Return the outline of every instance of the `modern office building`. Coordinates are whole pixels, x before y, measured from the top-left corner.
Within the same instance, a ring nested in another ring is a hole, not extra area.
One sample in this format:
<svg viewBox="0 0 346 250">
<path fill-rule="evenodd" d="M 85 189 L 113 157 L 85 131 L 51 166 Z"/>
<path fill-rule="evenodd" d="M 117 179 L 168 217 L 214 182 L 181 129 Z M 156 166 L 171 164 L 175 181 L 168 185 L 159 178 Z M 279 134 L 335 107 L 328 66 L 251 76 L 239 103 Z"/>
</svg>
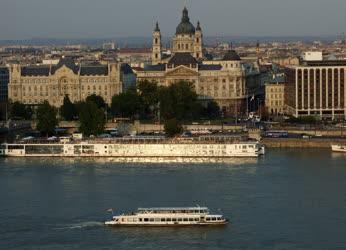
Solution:
<svg viewBox="0 0 346 250">
<path fill-rule="evenodd" d="M 346 118 L 346 94 L 345 85 L 346 81 L 345 77 L 346 65 L 346 61 L 302 61 L 300 65 L 286 68 L 286 76 L 285 103 L 286 109 L 288 112 L 296 117 L 307 116 L 317 116 L 323 119 L 325 118 L 332 119 Z"/>
</svg>

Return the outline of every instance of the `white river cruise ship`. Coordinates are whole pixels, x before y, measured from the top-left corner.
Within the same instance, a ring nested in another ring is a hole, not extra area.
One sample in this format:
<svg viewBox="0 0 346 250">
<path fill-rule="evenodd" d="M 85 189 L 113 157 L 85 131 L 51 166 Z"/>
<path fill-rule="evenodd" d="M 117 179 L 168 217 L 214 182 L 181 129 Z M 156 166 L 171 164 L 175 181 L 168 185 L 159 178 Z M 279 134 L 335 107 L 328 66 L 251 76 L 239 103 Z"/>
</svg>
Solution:
<svg viewBox="0 0 346 250">
<path fill-rule="evenodd" d="M 164 141 L 154 142 L 111 142 L 100 142 L 91 141 L 87 142 L 50 143 L 22 143 L 2 144 L 0 147 L 0 156 L 13 157 L 100 157 L 123 158 L 221 158 L 244 157 L 257 157 L 264 154 L 264 146 L 257 142 L 220 143 L 200 142 L 168 142 Z"/>
<path fill-rule="evenodd" d="M 135 212 L 128 214 L 124 214 L 113 217 L 111 221 L 106 221 L 104 225 L 111 226 L 154 226 L 158 227 L 165 226 L 191 226 L 226 225 L 229 221 L 221 215 L 215 215 L 209 214 L 209 209 L 206 207 L 182 207 L 178 208 L 176 207 L 174 208 L 140 208 Z"/>
</svg>

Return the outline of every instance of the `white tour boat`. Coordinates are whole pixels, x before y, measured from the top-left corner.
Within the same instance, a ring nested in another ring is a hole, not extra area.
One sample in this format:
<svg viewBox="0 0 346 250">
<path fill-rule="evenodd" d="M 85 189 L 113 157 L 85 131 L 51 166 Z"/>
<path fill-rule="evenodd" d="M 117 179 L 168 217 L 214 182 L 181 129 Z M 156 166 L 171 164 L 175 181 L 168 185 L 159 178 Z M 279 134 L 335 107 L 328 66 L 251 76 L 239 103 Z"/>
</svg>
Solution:
<svg viewBox="0 0 346 250">
<path fill-rule="evenodd" d="M 332 145 L 332 151 L 335 152 L 341 152 L 346 153 L 346 145 Z"/>
<path fill-rule="evenodd" d="M 209 214 L 209 209 L 206 207 L 182 207 L 178 208 L 176 207 L 174 208 L 140 208 L 135 212 L 129 214 L 125 214 L 114 216 L 111 221 L 106 221 L 104 225 L 111 226 L 158 226 L 156 227 L 165 226 L 191 226 L 226 225 L 229 221 L 221 215 L 215 215 Z"/>
<path fill-rule="evenodd" d="M 7 143 L 0 145 L 0 156 L 11 157 L 104 157 L 127 158 L 134 158 L 138 157 L 145 158 L 153 158 L 157 157 L 168 158 L 222 158 L 245 157 L 258 157 L 265 153 L 264 146 L 257 142 L 220 143 L 198 142 L 189 142 L 189 143 L 165 141 L 160 142 L 134 141 L 114 141 L 106 142 L 87 141 L 83 142 L 55 143 L 35 143 L 31 142 L 25 143 Z"/>
</svg>

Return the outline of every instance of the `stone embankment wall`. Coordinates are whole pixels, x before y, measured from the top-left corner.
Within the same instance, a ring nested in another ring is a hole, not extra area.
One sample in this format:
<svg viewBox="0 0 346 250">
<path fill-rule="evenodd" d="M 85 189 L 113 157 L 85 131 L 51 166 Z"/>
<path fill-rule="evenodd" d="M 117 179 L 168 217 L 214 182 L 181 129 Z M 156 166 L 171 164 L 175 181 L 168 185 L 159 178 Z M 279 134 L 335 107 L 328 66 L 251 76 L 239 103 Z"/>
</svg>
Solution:
<svg viewBox="0 0 346 250">
<path fill-rule="evenodd" d="M 304 134 L 314 136 L 318 135 L 321 136 L 346 136 L 346 129 L 334 129 L 316 130 L 309 130 L 291 129 L 286 129 L 288 130 L 282 129 L 288 132 L 290 134 Z"/>
<path fill-rule="evenodd" d="M 331 148 L 331 145 L 336 144 L 346 144 L 346 138 L 344 139 L 324 139 L 314 138 L 310 139 L 294 138 L 263 138 L 261 142 L 262 143 L 267 147 L 270 148 Z"/>
</svg>

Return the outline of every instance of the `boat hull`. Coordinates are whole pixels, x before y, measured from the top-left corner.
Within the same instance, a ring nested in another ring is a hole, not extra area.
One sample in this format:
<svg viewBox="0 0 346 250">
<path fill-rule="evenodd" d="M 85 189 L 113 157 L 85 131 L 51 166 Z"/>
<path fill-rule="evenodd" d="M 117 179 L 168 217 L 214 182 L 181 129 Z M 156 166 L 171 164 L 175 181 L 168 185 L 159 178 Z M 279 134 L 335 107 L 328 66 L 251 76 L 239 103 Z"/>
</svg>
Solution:
<svg viewBox="0 0 346 250">
<path fill-rule="evenodd" d="M 76 144 L 71 143 L 61 144 L 3 144 L 0 150 L 0 155 L 10 157 L 91 157 L 96 158 L 100 157 L 121 158 L 163 158 L 220 158 L 247 157 L 257 157 L 260 155 L 264 154 L 264 147 L 257 143 L 253 142 L 254 143 L 233 143 L 227 144 L 210 143 L 212 144 L 202 143 L 178 144 L 177 143 L 137 144 L 105 144 L 88 143 Z"/>
<path fill-rule="evenodd" d="M 109 223 L 105 222 L 105 226 L 114 227 L 196 227 L 215 226 L 225 226 L 230 223 L 227 221 L 223 221 L 225 222 L 209 223 L 204 223 L 186 224 L 181 223 L 163 224 L 127 224 Z"/>
<path fill-rule="evenodd" d="M 332 150 L 333 152 L 346 153 L 346 146 L 336 145 L 332 145 Z"/>
</svg>

